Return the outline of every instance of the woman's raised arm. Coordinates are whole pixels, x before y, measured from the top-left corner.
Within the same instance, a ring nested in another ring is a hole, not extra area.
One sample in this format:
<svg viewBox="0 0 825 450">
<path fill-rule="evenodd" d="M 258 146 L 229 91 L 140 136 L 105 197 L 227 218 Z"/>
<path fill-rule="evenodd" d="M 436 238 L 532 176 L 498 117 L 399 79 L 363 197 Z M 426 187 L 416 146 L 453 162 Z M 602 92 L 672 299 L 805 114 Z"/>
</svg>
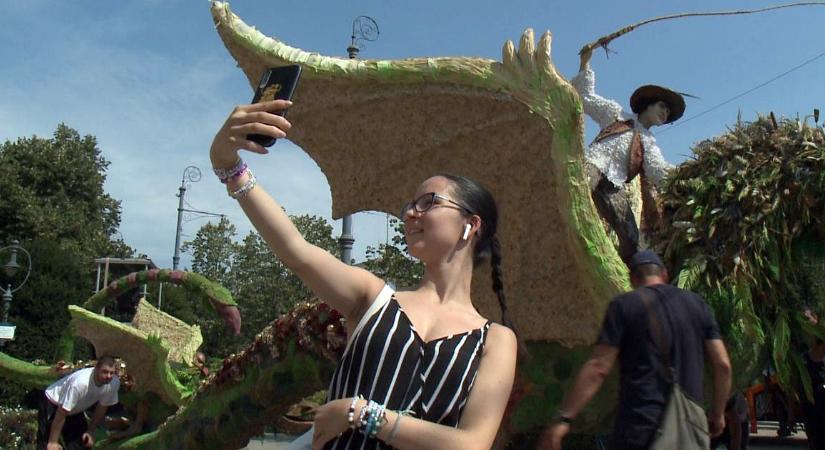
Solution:
<svg viewBox="0 0 825 450">
<path fill-rule="evenodd" d="M 253 225 L 271 249 L 319 298 L 338 310 L 349 320 L 358 319 L 384 285 L 383 281 L 364 269 L 345 264 L 326 251 L 307 242 L 278 203 L 258 184 L 251 171 L 239 165 L 239 150 L 245 150 L 262 154 L 269 153 L 266 148 L 245 138 L 250 134 L 262 134 L 278 138 L 284 138 L 291 125 L 285 118 L 274 113 L 289 107 L 292 103 L 283 99 L 236 107 L 214 138 L 210 151 L 210 158 L 214 168 L 225 171 L 227 190 L 239 203 Z"/>
</svg>

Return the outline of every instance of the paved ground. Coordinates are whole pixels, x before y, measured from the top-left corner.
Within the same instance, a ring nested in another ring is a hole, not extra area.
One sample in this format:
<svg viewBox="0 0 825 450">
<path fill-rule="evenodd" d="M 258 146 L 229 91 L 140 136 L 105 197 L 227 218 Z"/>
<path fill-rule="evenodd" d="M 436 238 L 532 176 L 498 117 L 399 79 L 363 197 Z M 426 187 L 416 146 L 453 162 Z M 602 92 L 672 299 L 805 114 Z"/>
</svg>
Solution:
<svg viewBox="0 0 825 450">
<path fill-rule="evenodd" d="M 808 449 L 807 440 L 804 432 L 799 432 L 786 438 L 779 439 L 776 434 L 777 426 L 776 422 L 760 422 L 758 432 L 752 435 L 749 447 L 750 450 L 769 450 Z M 284 450 L 289 442 L 290 442 L 296 437 L 277 433 L 277 435 L 267 435 L 262 438 L 256 438 L 250 441 L 249 445 L 241 450 Z"/>
<path fill-rule="evenodd" d="M 800 431 L 784 438 L 778 438 L 776 432 L 779 425 L 775 422 L 759 422 L 758 427 L 758 432 L 752 435 L 749 449 L 756 450 L 791 449 L 808 449 L 807 438 L 804 432 Z"/>
<path fill-rule="evenodd" d="M 268 434 L 262 438 L 254 438 L 250 441 L 249 445 L 241 450 L 284 450 L 289 442 L 290 442 L 297 436 L 290 436 L 281 434 L 273 435 Z"/>
</svg>

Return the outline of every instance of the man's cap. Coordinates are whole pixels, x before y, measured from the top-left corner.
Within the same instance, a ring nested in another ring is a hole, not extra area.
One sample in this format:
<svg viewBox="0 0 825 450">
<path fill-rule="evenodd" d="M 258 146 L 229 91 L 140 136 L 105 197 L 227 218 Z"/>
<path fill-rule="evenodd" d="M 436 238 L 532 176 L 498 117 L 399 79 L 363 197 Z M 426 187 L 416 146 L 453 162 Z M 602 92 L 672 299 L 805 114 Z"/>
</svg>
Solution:
<svg viewBox="0 0 825 450">
<path fill-rule="evenodd" d="M 629 266 L 632 271 L 639 266 L 653 264 L 664 267 L 663 262 L 655 252 L 651 250 L 641 250 L 634 254 L 631 258 Z"/>
<path fill-rule="evenodd" d="M 630 99 L 630 105 L 633 112 L 639 115 L 649 105 L 658 101 L 664 101 L 668 106 L 669 110 L 669 114 L 665 123 L 671 123 L 677 120 L 683 116 L 686 106 L 683 95 L 667 88 L 655 85 L 644 85 L 635 90 Z"/>
</svg>

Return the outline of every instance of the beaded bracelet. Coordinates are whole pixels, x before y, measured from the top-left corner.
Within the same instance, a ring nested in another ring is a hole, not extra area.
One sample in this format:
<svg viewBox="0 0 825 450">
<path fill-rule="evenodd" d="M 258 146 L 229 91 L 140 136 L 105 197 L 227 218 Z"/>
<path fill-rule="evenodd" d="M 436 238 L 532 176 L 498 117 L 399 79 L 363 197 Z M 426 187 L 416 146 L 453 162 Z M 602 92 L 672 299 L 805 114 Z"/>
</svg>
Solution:
<svg viewBox="0 0 825 450">
<path fill-rule="evenodd" d="M 349 428 L 354 429 L 356 428 L 355 415 L 355 410 L 358 400 L 363 399 L 362 395 L 357 395 L 359 396 L 353 397 L 348 410 L 347 417 Z"/>
<path fill-rule="evenodd" d="M 385 410 L 384 406 L 373 402 L 372 414 L 371 414 L 369 423 L 369 427 L 366 434 L 371 438 L 375 438 L 380 430 L 386 422 L 386 417 Z"/>
<path fill-rule="evenodd" d="M 255 186 L 257 184 L 257 180 L 252 171 L 248 168 L 249 177 L 245 184 L 240 188 L 233 192 L 227 184 L 227 190 L 230 197 L 234 199 L 239 200 L 245 198 L 248 194 Z"/>
<path fill-rule="evenodd" d="M 398 431 L 400 422 L 402 415 L 401 413 L 398 413 L 395 420 L 392 428 L 388 437 L 385 441 L 386 446 L 391 444 L 391 443 L 394 439 Z"/>
<path fill-rule="evenodd" d="M 379 427 L 378 423 L 378 406 L 375 404 L 373 404 L 371 410 L 365 433 L 368 437 L 375 438 L 376 431 Z"/>
<path fill-rule="evenodd" d="M 363 429 L 366 425 L 369 413 L 369 407 L 368 409 L 369 401 L 361 409 L 359 413 L 358 419 L 356 423 L 356 430 L 363 433 Z"/>
<path fill-rule="evenodd" d="M 221 182 L 225 184 L 231 179 L 237 178 L 247 171 L 248 166 L 240 157 L 237 163 L 233 167 L 228 169 L 218 168 L 213 168 L 214 172 Z"/>
<path fill-rule="evenodd" d="M 361 433 L 368 437 L 375 438 L 387 421 L 386 416 L 385 407 L 371 400 L 361 409 L 356 429 Z"/>
</svg>

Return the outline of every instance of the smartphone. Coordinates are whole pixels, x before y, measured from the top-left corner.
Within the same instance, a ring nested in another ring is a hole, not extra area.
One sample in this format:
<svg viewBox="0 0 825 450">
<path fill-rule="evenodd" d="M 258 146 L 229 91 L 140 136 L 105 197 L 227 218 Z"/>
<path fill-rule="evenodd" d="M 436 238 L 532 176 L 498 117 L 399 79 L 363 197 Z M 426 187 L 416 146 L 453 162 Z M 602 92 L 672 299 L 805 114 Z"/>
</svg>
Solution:
<svg viewBox="0 0 825 450">
<path fill-rule="evenodd" d="M 254 103 L 278 99 L 287 100 L 291 100 L 298 83 L 301 72 L 301 66 L 297 65 L 291 65 L 267 69 L 264 73 L 259 83 L 252 101 Z M 265 147 L 270 147 L 276 142 L 276 138 L 267 135 L 257 134 L 248 134 L 247 139 L 255 142 Z M 275 114 L 286 117 L 286 109 Z"/>
</svg>

